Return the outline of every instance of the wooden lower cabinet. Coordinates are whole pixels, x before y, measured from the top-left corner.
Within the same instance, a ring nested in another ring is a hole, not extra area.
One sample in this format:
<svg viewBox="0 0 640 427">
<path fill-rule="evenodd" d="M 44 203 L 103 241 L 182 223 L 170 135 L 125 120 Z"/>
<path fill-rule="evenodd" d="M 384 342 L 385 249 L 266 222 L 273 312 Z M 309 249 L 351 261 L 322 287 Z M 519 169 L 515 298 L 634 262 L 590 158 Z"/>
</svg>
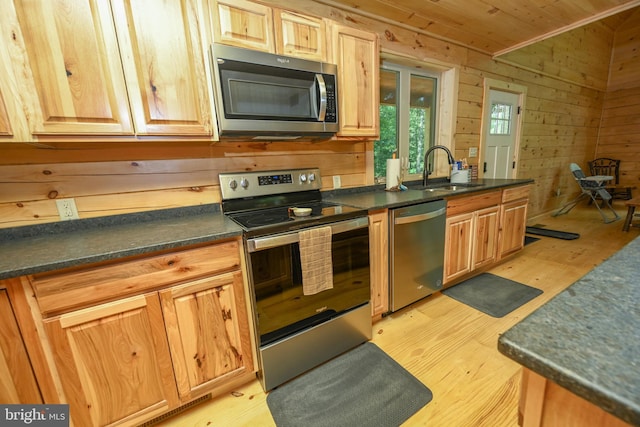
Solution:
<svg viewBox="0 0 640 427">
<path fill-rule="evenodd" d="M 160 292 L 165 322 L 178 391 L 181 400 L 187 401 L 212 390 L 220 383 L 248 372 L 252 372 L 253 361 L 245 300 L 242 284 L 242 275 L 240 270 L 173 287 Z"/>
<path fill-rule="evenodd" d="M 75 426 L 135 425 L 150 420 L 208 393 L 215 394 L 255 378 L 254 347 L 243 276 L 240 266 L 240 244 L 237 239 L 218 244 L 108 263 L 102 265 L 29 277 L 40 308 L 47 318 L 42 320 L 66 403 L 70 404 L 71 418 Z M 51 300 L 54 287 L 70 301 L 67 305 Z M 76 298 L 79 288 L 85 288 L 84 301 Z M 132 294 L 130 289 L 145 289 Z"/>
<path fill-rule="evenodd" d="M 0 289 L 0 402 L 4 404 L 17 404 L 22 403 L 37 404 L 42 403 L 42 399 L 16 318 L 6 289 Z"/>
<path fill-rule="evenodd" d="M 444 282 L 445 284 L 478 268 L 495 262 L 497 258 L 499 218 L 499 206 L 495 206 L 472 212 L 466 213 L 449 217 L 446 222 Z"/>
<path fill-rule="evenodd" d="M 159 296 L 154 292 L 72 312 L 44 321 L 46 331 L 50 341 L 60 377 L 70 408 L 70 413 L 75 425 L 88 426 L 102 426 L 126 421 L 132 423 L 150 418 L 174 407 L 179 403 L 166 336 Z"/>
<path fill-rule="evenodd" d="M 444 282 L 445 284 L 460 276 L 467 274 L 472 270 L 472 249 L 473 243 L 472 239 L 473 233 L 474 213 L 466 213 L 446 218 L 444 269 Z"/>
<path fill-rule="evenodd" d="M 490 266 L 506 256 L 515 253 L 523 248 L 526 225 L 529 186 L 521 186 L 463 197 L 459 197 L 448 200 L 445 245 L 444 285 L 451 285 L 458 279 L 484 267 Z"/>
<path fill-rule="evenodd" d="M 499 257 L 502 258 L 518 251 L 524 247 L 524 238 L 526 230 L 528 199 L 523 199 L 516 201 L 507 203 L 502 205 L 500 214 L 501 222 L 499 253 Z"/>
<path fill-rule="evenodd" d="M 497 258 L 498 241 L 499 221 L 500 210 L 498 206 L 494 206 L 480 210 L 474 213 L 474 223 L 472 261 L 472 267 L 475 269 L 495 262 Z"/>
<path fill-rule="evenodd" d="M 618 418 L 592 403 L 527 368 L 523 368 L 521 392 L 518 411 L 519 425 L 523 427 L 582 427 L 586 426 L 593 427 L 631 427 L 631 425 Z"/>
<path fill-rule="evenodd" d="M 369 234 L 371 295 L 372 317 L 375 321 L 379 319 L 389 310 L 389 219 L 387 209 L 382 210 L 369 213 Z"/>
</svg>

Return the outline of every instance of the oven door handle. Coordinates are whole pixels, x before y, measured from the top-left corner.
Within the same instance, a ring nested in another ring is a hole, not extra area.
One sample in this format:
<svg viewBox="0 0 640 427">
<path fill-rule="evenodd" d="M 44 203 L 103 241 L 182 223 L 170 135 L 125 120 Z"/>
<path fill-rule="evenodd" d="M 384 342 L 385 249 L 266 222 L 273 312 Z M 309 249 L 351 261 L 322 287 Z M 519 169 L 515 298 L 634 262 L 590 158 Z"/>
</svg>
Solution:
<svg viewBox="0 0 640 427">
<path fill-rule="evenodd" d="M 254 238 L 247 240 L 247 249 L 249 253 L 255 252 L 261 250 L 277 247 L 299 242 L 298 232 L 291 232 L 277 235 Z M 346 232 L 366 227 L 368 227 L 368 217 L 362 217 L 351 220 L 343 221 L 327 225 L 332 228 L 332 235 Z M 307 230 L 310 228 L 306 228 L 303 230 Z"/>
</svg>

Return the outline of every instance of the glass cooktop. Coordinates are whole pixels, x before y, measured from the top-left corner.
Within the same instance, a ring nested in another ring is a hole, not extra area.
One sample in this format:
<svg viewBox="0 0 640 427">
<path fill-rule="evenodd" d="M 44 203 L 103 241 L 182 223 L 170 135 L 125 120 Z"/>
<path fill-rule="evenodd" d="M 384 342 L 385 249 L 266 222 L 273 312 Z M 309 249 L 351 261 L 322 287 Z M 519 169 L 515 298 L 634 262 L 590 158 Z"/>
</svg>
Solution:
<svg viewBox="0 0 640 427">
<path fill-rule="evenodd" d="M 338 220 L 341 215 L 361 212 L 358 208 L 319 201 L 320 202 L 308 202 L 298 203 L 293 206 L 282 206 L 232 213 L 228 215 L 246 230 L 282 225 L 286 228 L 288 224 L 293 225 L 313 221 L 324 220 L 323 223 L 329 220 Z M 311 208 L 311 213 L 307 216 L 296 216 L 293 211 L 292 207 L 303 208 Z"/>
</svg>

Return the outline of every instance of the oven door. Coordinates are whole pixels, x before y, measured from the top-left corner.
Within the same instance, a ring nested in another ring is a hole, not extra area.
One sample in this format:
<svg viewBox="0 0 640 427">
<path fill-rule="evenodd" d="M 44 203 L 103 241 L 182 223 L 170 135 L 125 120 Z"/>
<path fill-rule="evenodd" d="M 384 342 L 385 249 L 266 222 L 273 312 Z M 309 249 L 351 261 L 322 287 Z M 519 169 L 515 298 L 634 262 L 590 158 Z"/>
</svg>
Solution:
<svg viewBox="0 0 640 427">
<path fill-rule="evenodd" d="M 370 275 L 368 218 L 363 217 L 331 224 L 332 232 L 331 246 L 332 250 L 333 288 L 311 295 L 304 295 L 303 291 L 298 232 L 292 232 L 276 235 L 247 239 L 247 247 L 250 278 L 255 299 L 255 310 L 260 346 L 265 346 L 334 318 L 352 309 L 368 303 L 370 299 Z"/>
</svg>

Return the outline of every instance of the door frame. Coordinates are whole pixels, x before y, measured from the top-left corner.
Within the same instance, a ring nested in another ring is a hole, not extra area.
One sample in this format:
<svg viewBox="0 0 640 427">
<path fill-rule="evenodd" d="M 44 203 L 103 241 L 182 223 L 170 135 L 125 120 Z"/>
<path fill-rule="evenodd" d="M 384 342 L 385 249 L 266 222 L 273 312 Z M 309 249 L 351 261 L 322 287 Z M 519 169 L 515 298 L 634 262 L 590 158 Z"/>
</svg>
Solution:
<svg viewBox="0 0 640 427">
<path fill-rule="evenodd" d="M 520 113 L 517 117 L 515 130 L 516 134 L 514 149 L 514 159 L 516 167 L 512 169 L 510 178 L 516 178 L 519 166 L 520 146 L 525 108 L 525 104 L 527 92 L 527 87 L 522 85 L 504 81 L 488 78 L 484 78 L 484 85 L 483 102 L 481 122 L 480 147 L 478 161 L 478 177 L 481 178 L 484 174 L 484 165 L 486 142 L 486 131 L 490 124 L 490 113 L 491 107 L 489 103 L 491 89 L 516 94 L 520 97 L 518 101 L 520 109 Z"/>
</svg>

